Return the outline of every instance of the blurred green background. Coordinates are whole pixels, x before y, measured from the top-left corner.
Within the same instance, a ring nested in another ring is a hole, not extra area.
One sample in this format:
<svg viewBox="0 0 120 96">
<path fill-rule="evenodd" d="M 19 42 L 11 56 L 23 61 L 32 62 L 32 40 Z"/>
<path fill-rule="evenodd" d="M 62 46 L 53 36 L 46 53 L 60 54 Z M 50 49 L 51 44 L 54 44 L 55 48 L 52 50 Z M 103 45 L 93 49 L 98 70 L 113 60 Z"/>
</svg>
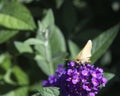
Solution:
<svg viewBox="0 0 120 96">
<path fill-rule="evenodd" d="M 106 73 L 105 74 L 109 80 L 105 88 L 102 88 L 97 96 L 120 96 L 120 58 L 119 60 L 120 54 L 120 0 L 0 0 L 0 96 L 32 96 L 40 87 L 41 80 L 47 79 L 48 75 L 54 74 L 55 69 L 57 64 L 64 63 L 66 59 L 72 60 L 78 53 L 83 47 L 90 38 L 93 42 L 92 58 L 92 62 L 97 66 L 102 67 Z"/>
</svg>

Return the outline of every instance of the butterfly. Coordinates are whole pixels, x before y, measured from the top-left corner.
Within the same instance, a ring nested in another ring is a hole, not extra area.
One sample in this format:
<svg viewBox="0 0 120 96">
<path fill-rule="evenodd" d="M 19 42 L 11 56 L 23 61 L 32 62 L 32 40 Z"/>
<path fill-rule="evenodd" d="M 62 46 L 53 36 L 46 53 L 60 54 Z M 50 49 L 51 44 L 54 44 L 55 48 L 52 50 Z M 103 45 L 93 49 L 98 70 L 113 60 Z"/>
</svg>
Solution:
<svg viewBox="0 0 120 96">
<path fill-rule="evenodd" d="M 90 40 L 88 40 L 87 44 L 86 44 L 80 53 L 75 57 L 74 61 L 79 64 L 83 64 L 91 62 L 90 61 L 91 54 L 92 46 L 92 41 Z"/>
</svg>

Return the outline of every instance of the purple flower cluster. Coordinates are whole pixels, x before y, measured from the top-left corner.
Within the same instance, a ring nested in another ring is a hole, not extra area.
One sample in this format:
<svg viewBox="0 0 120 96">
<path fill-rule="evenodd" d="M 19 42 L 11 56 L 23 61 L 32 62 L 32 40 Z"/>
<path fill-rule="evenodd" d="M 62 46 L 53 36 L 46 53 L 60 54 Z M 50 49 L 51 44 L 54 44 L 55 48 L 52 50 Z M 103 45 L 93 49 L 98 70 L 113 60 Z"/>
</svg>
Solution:
<svg viewBox="0 0 120 96">
<path fill-rule="evenodd" d="M 80 65 L 76 63 L 73 61 L 72 61 L 68 63 L 66 68 L 62 65 L 58 65 L 58 67 L 56 71 L 56 74 L 49 77 L 48 80 L 43 81 L 43 86 L 52 86 L 59 87 L 61 92 L 62 96 L 95 96 L 95 94 L 97 94 L 101 86 L 105 86 L 105 85 L 107 81 L 105 77 L 103 75 L 103 69 L 97 67 L 96 69 L 94 66 L 95 65 L 85 64 L 84 65 L 82 64 Z"/>
</svg>

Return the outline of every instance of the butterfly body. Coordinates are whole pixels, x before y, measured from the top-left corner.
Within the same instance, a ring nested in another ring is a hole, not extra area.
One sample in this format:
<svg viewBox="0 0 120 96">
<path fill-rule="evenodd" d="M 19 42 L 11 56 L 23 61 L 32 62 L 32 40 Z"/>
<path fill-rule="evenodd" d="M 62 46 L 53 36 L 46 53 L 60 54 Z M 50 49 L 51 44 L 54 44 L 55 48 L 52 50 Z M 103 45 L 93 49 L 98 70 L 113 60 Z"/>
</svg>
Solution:
<svg viewBox="0 0 120 96">
<path fill-rule="evenodd" d="M 85 46 L 79 54 L 78 54 L 74 60 L 76 63 L 81 64 L 89 63 L 90 61 L 91 53 L 92 45 L 92 41 L 90 39 Z"/>
</svg>

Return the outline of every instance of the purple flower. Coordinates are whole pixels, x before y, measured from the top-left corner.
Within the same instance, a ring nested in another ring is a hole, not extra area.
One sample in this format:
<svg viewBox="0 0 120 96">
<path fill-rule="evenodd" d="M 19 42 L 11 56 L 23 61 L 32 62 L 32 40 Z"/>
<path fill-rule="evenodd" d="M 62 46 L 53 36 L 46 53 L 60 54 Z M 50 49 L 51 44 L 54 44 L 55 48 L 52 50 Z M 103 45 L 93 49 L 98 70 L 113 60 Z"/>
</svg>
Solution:
<svg viewBox="0 0 120 96">
<path fill-rule="evenodd" d="M 47 80 L 43 80 L 45 81 L 42 81 L 42 85 L 44 86 L 48 85 L 48 81 Z"/>
<path fill-rule="evenodd" d="M 96 69 L 94 66 L 95 65 L 85 64 L 84 65 L 82 64 L 80 65 L 76 63 L 73 61 L 72 61 L 68 63 L 66 68 L 62 65 L 58 65 L 58 67 L 56 71 L 56 74 L 49 77 L 48 80 L 43 81 L 43 86 L 52 86 L 59 87 L 61 92 L 62 96 L 95 96 L 98 92 L 101 86 L 105 86 L 105 85 L 107 81 L 105 77 L 103 75 L 103 69 L 97 67 Z"/>
<path fill-rule="evenodd" d="M 84 90 L 89 91 L 90 91 L 92 90 L 88 87 L 90 86 L 84 85 L 82 86 Z"/>
<path fill-rule="evenodd" d="M 95 93 L 93 92 L 91 92 L 87 95 L 90 96 L 95 96 Z"/>
<path fill-rule="evenodd" d="M 65 69 L 63 64 L 60 64 L 57 66 L 56 73 L 60 78 L 61 76 L 61 75 L 65 73 Z"/>
<path fill-rule="evenodd" d="M 82 72 L 81 72 L 83 76 L 88 76 L 89 74 L 88 70 L 82 70 Z"/>
<path fill-rule="evenodd" d="M 107 79 L 103 77 L 102 80 L 102 84 L 104 87 L 107 81 Z"/>
<path fill-rule="evenodd" d="M 92 78 L 92 82 L 93 86 L 98 86 L 99 84 L 99 83 L 96 78 Z"/>
<path fill-rule="evenodd" d="M 56 76 L 52 75 L 48 78 L 49 83 L 52 84 L 56 82 L 57 80 Z"/>
<path fill-rule="evenodd" d="M 70 66 L 74 67 L 75 66 L 75 62 L 73 61 L 71 61 L 70 64 Z"/>
</svg>

